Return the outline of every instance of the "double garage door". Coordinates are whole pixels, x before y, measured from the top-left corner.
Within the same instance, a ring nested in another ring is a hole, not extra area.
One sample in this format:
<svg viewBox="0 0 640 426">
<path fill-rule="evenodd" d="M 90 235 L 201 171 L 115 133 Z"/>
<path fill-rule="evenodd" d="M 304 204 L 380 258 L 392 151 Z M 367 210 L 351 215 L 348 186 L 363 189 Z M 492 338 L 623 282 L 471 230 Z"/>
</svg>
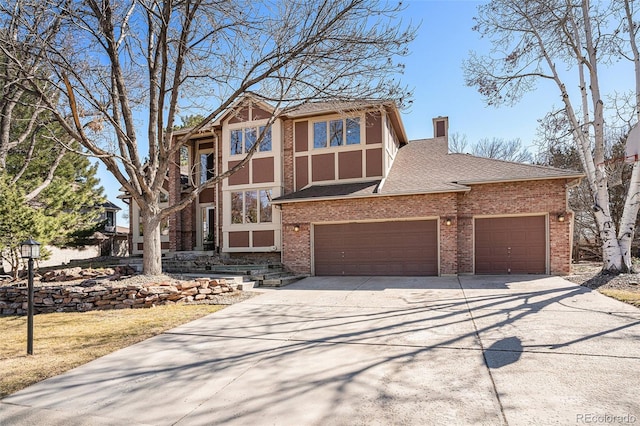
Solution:
<svg viewBox="0 0 640 426">
<path fill-rule="evenodd" d="M 314 262 L 316 275 L 338 275 L 417 276 L 438 275 L 438 236 L 436 220 L 419 220 L 413 221 L 354 223 L 319 225 L 314 226 Z"/>
<path fill-rule="evenodd" d="M 438 228 L 436 220 L 413 220 L 408 221 L 314 225 L 314 265 L 315 275 L 335 275 L 418 276 L 438 276 Z M 541 216 L 523 217 L 476 218 L 474 222 L 474 262 L 476 274 L 543 274 L 547 273 L 546 234 L 546 216 Z M 468 254 L 458 253 L 462 257 Z"/>
</svg>

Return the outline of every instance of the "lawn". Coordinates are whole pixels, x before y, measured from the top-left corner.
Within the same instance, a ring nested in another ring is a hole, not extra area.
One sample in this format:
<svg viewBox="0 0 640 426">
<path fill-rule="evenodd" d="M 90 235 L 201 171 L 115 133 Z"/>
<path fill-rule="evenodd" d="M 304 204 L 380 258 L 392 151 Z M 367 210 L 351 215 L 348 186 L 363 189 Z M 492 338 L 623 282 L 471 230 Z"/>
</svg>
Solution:
<svg viewBox="0 0 640 426">
<path fill-rule="evenodd" d="M 614 289 L 600 289 L 599 291 L 603 294 L 621 301 L 635 306 L 640 308 L 640 292 L 632 292 L 624 290 Z"/>
<path fill-rule="evenodd" d="M 218 305 L 173 305 L 142 309 L 95 311 L 80 313 L 65 313 L 39 314 L 34 317 L 34 333 L 33 356 L 26 355 L 26 316 L 0 317 L 0 327 L 3 331 L 0 343 L 0 398 L 40 381 L 59 374 L 97 358 L 161 333 L 171 328 L 217 311 L 223 307 Z"/>
</svg>

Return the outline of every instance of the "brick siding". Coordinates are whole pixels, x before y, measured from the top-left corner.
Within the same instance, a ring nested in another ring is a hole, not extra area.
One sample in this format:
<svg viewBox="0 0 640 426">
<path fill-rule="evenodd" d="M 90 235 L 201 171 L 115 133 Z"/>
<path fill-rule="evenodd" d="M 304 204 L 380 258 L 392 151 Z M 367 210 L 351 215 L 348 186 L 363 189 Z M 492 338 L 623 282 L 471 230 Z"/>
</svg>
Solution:
<svg viewBox="0 0 640 426">
<path fill-rule="evenodd" d="M 283 245 L 282 259 L 287 268 L 298 273 L 312 274 L 312 249 L 311 232 L 312 224 L 347 221 L 388 220 L 415 218 L 440 218 L 440 275 L 463 273 L 473 273 L 473 218 L 477 216 L 493 216 L 529 214 L 548 215 L 550 259 L 549 269 L 552 274 L 565 274 L 570 272 L 571 236 L 571 213 L 566 211 L 566 179 L 473 185 L 471 191 L 464 193 L 453 193 L 364 198 L 360 199 L 289 203 L 282 205 Z M 566 213 L 566 222 L 559 222 L 556 216 L 561 213 Z M 451 225 L 444 224 L 447 218 L 452 219 Z M 299 225 L 300 231 L 294 231 L 294 225 Z"/>
</svg>

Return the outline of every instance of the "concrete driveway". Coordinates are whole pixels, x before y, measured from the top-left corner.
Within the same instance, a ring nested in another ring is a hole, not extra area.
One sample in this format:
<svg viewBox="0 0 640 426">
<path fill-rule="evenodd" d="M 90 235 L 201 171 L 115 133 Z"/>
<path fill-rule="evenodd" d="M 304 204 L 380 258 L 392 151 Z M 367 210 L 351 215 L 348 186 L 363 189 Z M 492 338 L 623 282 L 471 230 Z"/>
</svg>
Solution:
<svg viewBox="0 0 640 426">
<path fill-rule="evenodd" d="M 222 424 L 256 425 L 523 424 L 640 424 L 640 310 L 555 277 L 372 278 L 368 277 L 328 278 L 312 277 L 283 289 L 271 291 L 38 384 L 5 398 L 0 404 L 0 425 L 199 425 Z"/>
</svg>

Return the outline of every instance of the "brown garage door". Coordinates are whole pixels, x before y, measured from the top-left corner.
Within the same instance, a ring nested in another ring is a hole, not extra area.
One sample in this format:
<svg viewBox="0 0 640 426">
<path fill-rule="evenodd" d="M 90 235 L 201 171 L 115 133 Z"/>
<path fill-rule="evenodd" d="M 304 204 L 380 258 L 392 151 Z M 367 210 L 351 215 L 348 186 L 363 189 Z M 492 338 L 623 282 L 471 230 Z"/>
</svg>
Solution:
<svg viewBox="0 0 640 426">
<path fill-rule="evenodd" d="M 531 217 L 511 217 L 475 219 L 475 274 L 546 274 L 546 239 L 545 216 L 533 216 Z"/>
<path fill-rule="evenodd" d="M 314 255 L 316 275 L 366 275 L 389 276 L 422 276 L 438 274 L 437 249 L 437 220 L 423 220 L 421 221 L 411 221 L 315 225 L 314 230 Z"/>
</svg>

